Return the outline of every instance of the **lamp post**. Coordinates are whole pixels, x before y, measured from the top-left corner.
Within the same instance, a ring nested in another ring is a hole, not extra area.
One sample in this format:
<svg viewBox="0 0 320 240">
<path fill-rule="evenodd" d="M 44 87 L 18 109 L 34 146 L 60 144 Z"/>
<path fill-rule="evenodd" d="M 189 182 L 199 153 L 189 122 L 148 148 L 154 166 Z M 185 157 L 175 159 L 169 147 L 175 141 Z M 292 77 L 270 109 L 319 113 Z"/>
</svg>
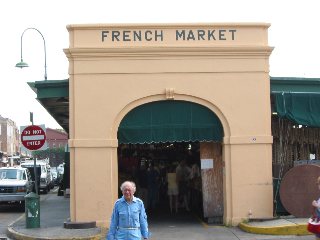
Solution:
<svg viewBox="0 0 320 240">
<path fill-rule="evenodd" d="M 44 65 L 45 68 L 44 79 L 47 80 L 47 74 L 46 55 L 46 45 L 44 37 L 40 31 L 38 29 L 34 28 L 26 28 L 23 32 L 21 36 L 21 58 L 20 62 L 15 65 L 15 66 L 20 68 L 29 67 L 27 63 L 23 61 L 23 53 L 22 55 L 23 47 L 23 39 L 24 33 L 28 30 L 36 30 L 41 36 L 43 40 L 44 44 Z M 36 157 L 34 160 L 34 168 L 35 184 L 35 188 L 37 196 L 39 194 L 38 185 L 37 173 L 36 164 Z M 32 123 L 33 126 L 33 113 L 31 114 L 30 112 L 30 120 Z"/>
<path fill-rule="evenodd" d="M 36 30 L 41 36 L 43 40 L 44 44 L 44 62 L 45 60 L 44 65 L 45 63 L 44 67 L 45 67 L 44 79 L 47 80 L 47 73 L 46 56 L 46 45 L 44 37 L 42 34 L 38 29 L 34 28 L 28 28 L 24 30 L 21 36 L 21 58 L 20 62 L 15 65 L 16 67 L 21 68 L 21 69 L 25 67 L 29 67 L 27 63 L 23 61 L 23 56 L 22 52 L 23 48 L 22 45 L 23 47 L 23 36 L 26 31 L 32 29 L 32 30 Z"/>
</svg>

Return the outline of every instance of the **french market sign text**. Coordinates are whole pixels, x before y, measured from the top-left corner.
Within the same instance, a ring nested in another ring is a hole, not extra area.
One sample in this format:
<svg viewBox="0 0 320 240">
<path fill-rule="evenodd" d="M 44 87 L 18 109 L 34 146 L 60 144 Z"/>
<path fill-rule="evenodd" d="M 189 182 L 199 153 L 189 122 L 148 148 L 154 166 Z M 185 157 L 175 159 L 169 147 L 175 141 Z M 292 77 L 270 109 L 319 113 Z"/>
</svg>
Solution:
<svg viewBox="0 0 320 240">
<path fill-rule="evenodd" d="M 111 42 L 163 42 L 166 40 L 166 32 L 163 30 L 105 30 L 101 32 L 101 38 L 102 42 L 108 41 Z M 186 41 L 235 41 L 236 37 L 237 30 L 233 29 L 180 29 L 175 31 L 175 41 L 179 42 Z"/>
</svg>

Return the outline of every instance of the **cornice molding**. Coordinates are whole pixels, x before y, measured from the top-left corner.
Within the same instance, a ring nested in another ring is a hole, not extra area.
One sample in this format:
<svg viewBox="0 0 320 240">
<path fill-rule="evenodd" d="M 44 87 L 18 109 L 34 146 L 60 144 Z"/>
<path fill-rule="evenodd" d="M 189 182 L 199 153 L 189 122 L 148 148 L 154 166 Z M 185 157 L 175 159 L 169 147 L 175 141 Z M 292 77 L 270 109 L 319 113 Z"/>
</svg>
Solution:
<svg viewBox="0 0 320 240">
<path fill-rule="evenodd" d="M 225 58 L 234 57 L 269 57 L 274 47 L 262 46 L 253 46 L 255 47 L 247 46 L 234 46 L 232 47 L 135 47 L 129 48 L 125 47 L 113 48 L 72 48 L 64 49 L 65 53 L 68 58 L 77 58 L 116 57 L 157 57 L 161 58 L 166 57 L 216 57 L 216 56 Z"/>
<path fill-rule="evenodd" d="M 269 28 L 271 23 L 266 23 L 258 22 L 254 23 L 246 22 L 240 23 L 232 22 L 228 23 L 223 23 L 152 23 L 146 24 L 138 23 L 108 24 L 104 24 L 100 23 L 96 24 L 71 24 L 67 25 L 67 31 L 76 30 L 99 30 L 103 28 L 114 29 L 124 28 L 128 29 L 145 28 L 157 28 L 165 29 L 188 28 L 196 28 L 201 27 L 205 28 L 214 27 L 236 27 L 241 28 L 256 27 Z"/>
</svg>

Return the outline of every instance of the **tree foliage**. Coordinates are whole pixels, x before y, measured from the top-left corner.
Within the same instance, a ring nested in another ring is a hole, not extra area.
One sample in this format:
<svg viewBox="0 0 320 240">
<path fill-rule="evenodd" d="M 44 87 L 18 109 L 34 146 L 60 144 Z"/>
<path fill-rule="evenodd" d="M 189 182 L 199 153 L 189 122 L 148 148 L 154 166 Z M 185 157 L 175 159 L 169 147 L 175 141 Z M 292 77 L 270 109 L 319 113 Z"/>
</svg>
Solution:
<svg viewBox="0 0 320 240">
<path fill-rule="evenodd" d="M 52 166 L 58 166 L 59 164 L 64 162 L 65 156 L 65 151 L 64 147 L 59 147 L 61 148 L 47 148 L 46 150 L 42 150 L 34 151 L 32 153 L 33 158 L 42 159 L 49 158 L 50 164 Z"/>
</svg>

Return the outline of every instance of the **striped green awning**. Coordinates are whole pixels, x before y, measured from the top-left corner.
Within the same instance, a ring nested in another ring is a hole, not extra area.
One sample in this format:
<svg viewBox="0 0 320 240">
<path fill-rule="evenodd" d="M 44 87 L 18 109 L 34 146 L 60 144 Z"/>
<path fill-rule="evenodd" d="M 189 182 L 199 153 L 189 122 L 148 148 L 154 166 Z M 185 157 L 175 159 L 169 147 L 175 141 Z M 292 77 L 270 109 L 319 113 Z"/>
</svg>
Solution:
<svg viewBox="0 0 320 240">
<path fill-rule="evenodd" d="M 178 142 L 203 141 L 222 141 L 223 133 L 223 129 L 220 121 L 216 115 L 209 109 L 201 105 L 195 103 L 183 101 L 158 101 L 156 102 L 148 103 L 140 106 L 134 109 L 127 114 L 122 121 L 119 127 L 118 136 L 119 143 L 130 143 L 134 144 L 141 143 Z"/>
</svg>

